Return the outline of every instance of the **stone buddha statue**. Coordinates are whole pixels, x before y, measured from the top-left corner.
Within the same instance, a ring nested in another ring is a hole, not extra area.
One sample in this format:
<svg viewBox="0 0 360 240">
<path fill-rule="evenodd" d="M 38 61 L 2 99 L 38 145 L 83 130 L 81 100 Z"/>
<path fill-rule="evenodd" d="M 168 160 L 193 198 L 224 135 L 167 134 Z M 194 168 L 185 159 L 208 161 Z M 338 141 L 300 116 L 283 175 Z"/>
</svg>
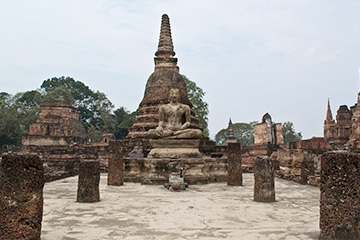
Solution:
<svg viewBox="0 0 360 240">
<path fill-rule="evenodd" d="M 202 131 L 199 129 L 194 129 L 190 128 L 191 110 L 189 106 L 184 104 L 179 103 L 180 95 L 179 89 L 175 88 L 172 88 L 169 93 L 169 103 L 164 105 L 160 106 L 159 111 L 159 123 L 157 128 L 149 130 L 149 137 L 152 138 L 180 139 L 198 139 L 202 137 Z"/>
</svg>

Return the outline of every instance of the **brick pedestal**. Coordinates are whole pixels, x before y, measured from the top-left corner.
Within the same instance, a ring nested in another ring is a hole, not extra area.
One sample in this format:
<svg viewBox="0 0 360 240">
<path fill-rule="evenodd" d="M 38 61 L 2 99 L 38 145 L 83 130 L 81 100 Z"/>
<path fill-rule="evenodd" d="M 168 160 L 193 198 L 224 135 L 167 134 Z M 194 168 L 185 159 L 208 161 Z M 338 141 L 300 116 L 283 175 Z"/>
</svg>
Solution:
<svg viewBox="0 0 360 240">
<path fill-rule="evenodd" d="M 320 189 L 321 193 L 320 200 L 320 239 L 360 239 L 359 223 L 360 197 L 360 155 L 346 152 L 328 152 L 323 155 L 321 161 L 321 182 Z"/>
<path fill-rule="evenodd" d="M 242 186 L 242 178 L 241 157 L 241 148 L 240 143 L 229 143 L 228 146 L 228 178 L 227 182 L 229 186 Z"/>
<path fill-rule="evenodd" d="M 100 177 L 100 163 L 97 161 L 82 161 L 84 162 L 80 162 L 79 169 L 78 187 L 77 196 L 77 202 L 95 202 L 100 201 L 99 185 Z"/>
<path fill-rule="evenodd" d="M 270 158 L 266 156 L 260 156 L 255 159 L 254 166 L 254 177 L 255 181 L 254 186 L 254 200 L 260 202 L 274 202 L 275 200 L 275 193 L 274 172 L 274 168 L 272 164 L 272 162 Z"/>
<path fill-rule="evenodd" d="M 124 165 L 123 157 L 124 151 L 123 146 L 121 141 L 110 141 L 109 144 L 109 148 L 108 169 L 108 177 L 107 181 L 108 185 L 112 185 L 119 186 L 124 184 L 124 175 L 123 171 Z"/>
<path fill-rule="evenodd" d="M 7 154 L 8 153 L 2 155 L 2 159 L 0 167 L 0 239 L 40 239 L 43 208 L 43 197 L 44 175 L 44 171 L 42 163 L 40 159 L 37 155 L 23 155 Z"/>
</svg>

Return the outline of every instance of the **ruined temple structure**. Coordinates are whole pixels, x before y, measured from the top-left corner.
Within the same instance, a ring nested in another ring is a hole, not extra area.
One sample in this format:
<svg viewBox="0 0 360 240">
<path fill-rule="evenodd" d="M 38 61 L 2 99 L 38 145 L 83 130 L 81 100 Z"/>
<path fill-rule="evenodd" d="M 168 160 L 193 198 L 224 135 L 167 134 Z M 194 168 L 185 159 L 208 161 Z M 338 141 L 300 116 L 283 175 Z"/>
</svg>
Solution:
<svg viewBox="0 0 360 240">
<path fill-rule="evenodd" d="M 39 117 L 35 123 L 30 124 L 29 129 L 28 135 L 23 138 L 22 144 L 28 146 L 28 145 L 45 146 L 62 146 L 67 145 L 71 143 L 83 143 L 85 140 L 85 131 L 79 120 L 79 114 L 77 108 L 74 107 L 62 100 L 53 100 L 52 102 L 48 103 L 41 104 L 41 112 Z"/>
<path fill-rule="evenodd" d="M 234 143 L 238 142 L 236 137 L 234 136 L 233 125 L 231 119 L 231 118 L 229 119 L 227 136 L 225 142 L 225 146 L 228 146 L 229 143 Z"/>
<path fill-rule="evenodd" d="M 279 145 L 284 144 L 284 141 L 282 128 L 281 123 L 273 123 L 271 117 L 269 113 L 267 113 L 263 115 L 261 123 L 255 125 L 254 129 L 255 133 L 255 145 L 268 145 L 266 144 Z"/>
<path fill-rule="evenodd" d="M 162 18 L 158 49 L 155 54 L 155 70 L 148 79 L 143 99 L 140 104 L 136 114 L 136 118 L 127 136 L 128 142 L 139 142 L 135 140 L 140 140 L 144 142 L 142 144 L 145 149 L 145 153 L 149 151 L 149 144 L 145 143 L 148 141 L 148 131 L 157 127 L 159 120 L 159 107 L 164 104 L 168 103 L 168 93 L 171 88 L 177 88 L 180 92 L 180 102 L 189 106 L 192 107 L 192 105 L 188 98 L 185 81 L 179 72 L 179 68 L 177 65 L 177 58 L 174 58 L 175 54 L 171 34 L 170 24 L 168 15 L 164 14 Z M 198 121 L 195 117 L 195 115 L 192 111 L 191 116 L 191 128 L 199 128 Z"/>
<path fill-rule="evenodd" d="M 332 149 L 345 149 L 356 150 L 360 149 L 360 104 L 360 94 L 359 92 L 357 103 L 349 109 L 347 105 L 341 105 L 338 110 L 336 117 L 336 122 L 333 118 L 330 106 L 330 100 L 328 103 L 326 118 L 324 122 L 324 137 L 326 141 L 330 143 Z"/>
</svg>

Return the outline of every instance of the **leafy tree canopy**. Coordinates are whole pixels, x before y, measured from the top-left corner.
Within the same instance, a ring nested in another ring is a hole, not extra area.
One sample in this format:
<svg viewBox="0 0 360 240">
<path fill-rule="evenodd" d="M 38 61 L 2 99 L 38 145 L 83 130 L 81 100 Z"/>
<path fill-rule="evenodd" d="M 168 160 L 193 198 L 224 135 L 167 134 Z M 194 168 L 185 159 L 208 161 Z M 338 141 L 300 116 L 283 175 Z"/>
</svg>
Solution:
<svg viewBox="0 0 360 240">
<path fill-rule="evenodd" d="M 257 121 L 252 121 L 254 122 L 246 123 L 234 123 L 233 126 L 234 135 L 237 139 L 240 144 L 244 146 L 249 145 L 253 145 L 254 143 L 254 127 L 257 123 Z M 224 145 L 225 143 L 228 132 L 228 131 L 227 127 L 226 129 L 222 129 L 216 134 L 215 139 L 217 145 Z"/>
<path fill-rule="evenodd" d="M 302 133 L 300 132 L 297 133 L 295 130 L 293 123 L 289 121 L 285 122 L 282 125 L 284 140 L 285 144 L 299 140 L 303 139 L 302 138 Z"/>
<path fill-rule="evenodd" d="M 196 116 L 199 121 L 199 125 L 203 130 L 203 132 L 204 136 L 208 137 L 209 136 L 208 123 L 208 115 L 209 111 L 208 109 L 208 105 L 203 99 L 205 92 L 201 88 L 196 85 L 196 83 L 187 78 L 185 75 L 182 75 L 183 79 L 184 78 L 187 89 L 188 97 L 193 106 L 192 110 L 195 112 Z"/>
<path fill-rule="evenodd" d="M 41 89 L 47 93 L 51 92 L 56 91 L 61 94 L 64 88 L 70 90 L 70 93 L 73 99 L 73 104 L 79 111 L 80 118 L 86 130 L 91 126 L 95 127 L 97 129 L 103 128 L 106 124 L 102 118 L 102 115 L 106 114 L 110 114 L 114 106 L 107 98 L 105 94 L 101 92 L 97 91 L 93 91 L 87 86 L 83 83 L 79 81 L 75 81 L 73 78 L 69 77 L 55 77 L 46 80 L 41 84 Z M 71 100 L 67 94 L 63 95 L 64 100 L 65 99 Z M 59 89 L 57 88 L 62 87 Z"/>
</svg>

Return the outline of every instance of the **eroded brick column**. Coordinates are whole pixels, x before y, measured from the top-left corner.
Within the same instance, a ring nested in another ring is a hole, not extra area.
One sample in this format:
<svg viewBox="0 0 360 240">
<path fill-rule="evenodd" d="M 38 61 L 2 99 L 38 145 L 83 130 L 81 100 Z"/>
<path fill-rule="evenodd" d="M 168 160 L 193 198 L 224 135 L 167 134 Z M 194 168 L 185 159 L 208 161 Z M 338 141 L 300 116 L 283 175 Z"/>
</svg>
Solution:
<svg viewBox="0 0 360 240">
<path fill-rule="evenodd" d="M 320 198 L 320 239 L 360 239 L 359 230 L 359 216 L 360 204 L 360 155 L 346 152 L 334 152 L 325 153 L 321 159 L 321 182 L 320 189 L 321 193 Z"/>
<path fill-rule="evenodd" d="M 37 155 L 22 155 L 5 153 L 2 156 L 0 167 L 0 239 L 40 239 L 43 208 L 44 167 L 40 159 Z"/>
<path fill-rule="evenodd" d="M 260 156 L 255 159 L 254 166 L 254 180 L 255 178 L 254 187 L 254 200 L 260 202 L 274 202 L 275 200 L 275 193 L 274 172 L 274 168 L 272 162 L 270 158 L 266 156 Z"/>
<path fill-rule="evenodd" d="M 81 161 L 79 167 L 78 187 L 77 196 L 77 202 L 95 202 L 100 201 L 99 185 L 100 177 L 100 163 L 97 161 Z"/>
<path fill-rule="evenodd" d="M 241 148 L 240 143 L 228 143 L 228 179 L 227 181 L 229 186 L 242 186 L 242 178 L 241 157 Z"/>
<path fill-rule="evenodd" d="M 124 172 L 123 174 L 124 164 L 123 158 L 124 150 L 123 145 L 121 141 L 110 141 L 109 143 L 109 147 L 108 168 L 108 177 L 107 181 L 108 185 L 112 185 L 119 186 L 124 184 Z"/>
</svg>

